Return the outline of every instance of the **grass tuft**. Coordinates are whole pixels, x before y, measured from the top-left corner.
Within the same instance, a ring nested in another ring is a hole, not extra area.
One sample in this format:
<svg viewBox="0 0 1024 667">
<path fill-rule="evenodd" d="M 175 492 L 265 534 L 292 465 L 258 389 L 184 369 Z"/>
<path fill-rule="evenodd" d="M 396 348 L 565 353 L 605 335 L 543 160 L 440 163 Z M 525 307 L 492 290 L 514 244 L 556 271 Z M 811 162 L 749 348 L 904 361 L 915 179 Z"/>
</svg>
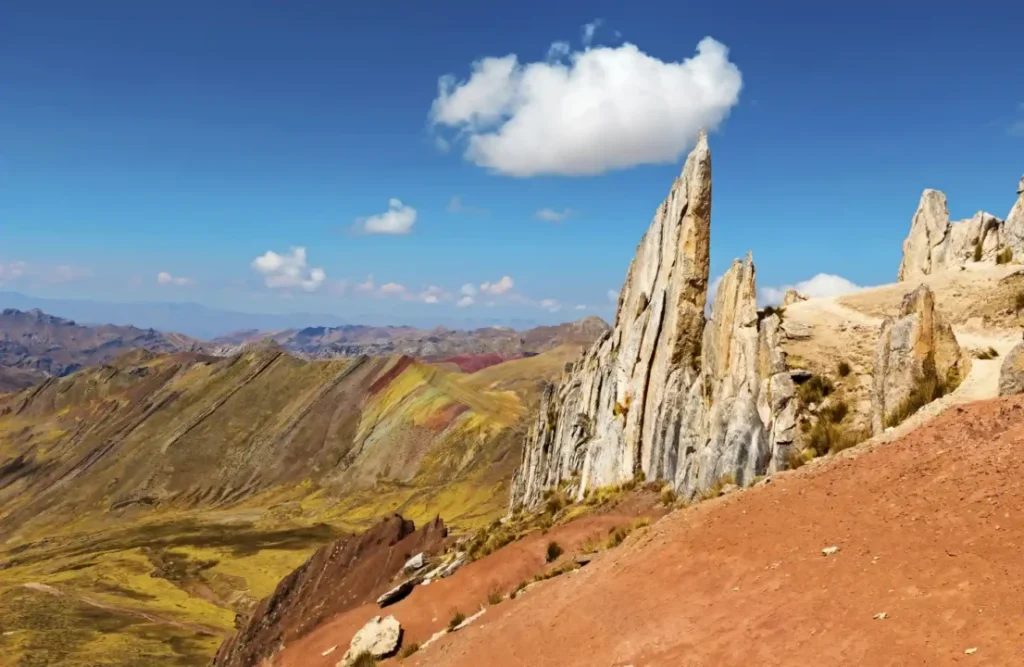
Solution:
<svg viewBox="0 0 1024 667">
<path fill-rule="evenodd" d="M 499 588 L 495 587 L 488 593 L 487 597 L 487 601 L 489 605 L 496 605 L 503 601 L 504 597 L 503 591 Z"/>
<path fill-rule="evenodd" d="M 1000 265 L 1008 264 L 1012 261 L 1013 257 L 1013 253 L 1012 248 L 1008 247 L 1003 247 L 998 253 L 996 257 L 996 263 Z"/>
<path fill-rule="evenodd" d="M 976 350 L 974 356 L 981 360 L 988 360 L 993 359 L 998 357 L 998 351 L 993 348 L 994 347 L 990 347 L 984 350 Z"/>
<path fill-rule="evenodd" d="M 465 621 L 466 617 L 461 611 L 455 611 L 450 619 L 447 627 L 449 632 L 454 631 L 459 625 Z"/>
<path fill-rule="evenodd" d="M 564 552 L 564 550 L 558 542 L 552 541 L 548 543 L 546 550 L 546 562 L 551 563 L 558 559 Z"/>
<path fill-rule="evenodd" d="M 802 404 L 807 405 L 814 403 L 819 403 L 834 391 L 834 384 L 828 377 L 819 375 L 814 375 L 799 386 L 797 392 Z"/>
<path fill-rule="evenodd" d="M 890 412 L 885 416 L 884 423 L 886 428 L 897 426 L 914 414 L 924 406 L 941 397 L 953 389 L 958 383 L 929 378 L 919 381 L 908 396 L 904 399 Z"/>
<path fill-rule="evenodd" d="M 368 651 L 364 651 L 354 658 L 353 662 L 347 663 L 352 667 L 375 667 L 378 663 L 377 659 Z"/>
<path fill-rule="evenodd" d="M 837 368 L 837 372 L 840 377 L 847 377 L 850 373 L 852 369 L 849 363 L 844 360 L 839 362 Z"/>
<path fill-rule="evenodd" d="M 420 644 L 413 642 L 402 647 L 398 655 L 399 658 L 402 659 L 409 657 L 416 653 L 420 648 Z"/>
</svg>

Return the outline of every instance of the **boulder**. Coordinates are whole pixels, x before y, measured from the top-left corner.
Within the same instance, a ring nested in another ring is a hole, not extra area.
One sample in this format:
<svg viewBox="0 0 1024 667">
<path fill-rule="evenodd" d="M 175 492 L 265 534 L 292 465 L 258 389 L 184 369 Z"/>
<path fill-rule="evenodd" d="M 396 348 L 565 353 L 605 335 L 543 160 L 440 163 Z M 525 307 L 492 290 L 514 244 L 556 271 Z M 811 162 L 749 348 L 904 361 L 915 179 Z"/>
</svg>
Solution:
<svg viewBox="0 0 1024 667">
<path fill-rule="evenodd" d="M 1004 358 L 1000 367 L 999 384 L 999 396 L 1005 396 L 1024 393 L 1024 343 L 1020 343 L 1011 350 Z"/>
<path fill-rule="evenodd" d="M 383 617 L 377 616 L 371 619 L 353 638 L 350 647 L 336 667 L 347 667 L 353 664 L 360 655 L 368 653 L 379 659 L 389 657 L 397 652 L 401 641 L 402 631 L 401 626 L 394 616 Z"/>
<path fill-rule="evenodd" d="M 950 326 L 936 309 L 933 292 L 926 285 L 922 285 L 903 298 L 898 317 L 885 319 L 882 323 L 874 357 L 873 384 L 871 395 L 872 430 L 876 435 L 892 424 L 893 415 L 911 402 L 925 403 L 953 388 L 967 373 L 968 357 L 963 354 Z"/>
<path fill-rule="evenodd" d="M 787 289 L 781 304 L 780 306 L 784 308 L 795 303 L 805 301 L 809 298 L 803 295 L 802 295 L 794 289 Z"/>
</svg>

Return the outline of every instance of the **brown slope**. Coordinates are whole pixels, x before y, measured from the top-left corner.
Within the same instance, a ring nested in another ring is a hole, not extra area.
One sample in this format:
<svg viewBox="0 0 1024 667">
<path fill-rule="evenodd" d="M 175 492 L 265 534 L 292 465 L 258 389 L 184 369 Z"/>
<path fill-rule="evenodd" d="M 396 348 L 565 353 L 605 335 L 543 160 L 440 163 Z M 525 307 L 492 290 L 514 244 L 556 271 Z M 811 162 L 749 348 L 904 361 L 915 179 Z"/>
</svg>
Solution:
<svg viewBox="0 0 1024 667">
<path fill-rule="evenodd" d="M 438 518 L 417 530 L 413 523 L 393 514 L 360 535 L 343 537 L 321 548 L 302 565 L 282 580 L 272 595 L 263 600 L 237 634 L 220 647 L 212 663 L 213 667 L 255 667 L 286 645 L 303 636 L 330 617 L 374 600 L 391 586 L 391 581 L 411 556 L 421 553 L 432 555 L 440 553 L 448 531 Z"/>
<path fill-rule="evenodd" d="M 1024 446 L 1024 397 L 1014 397 L 953 408 L 929 424 L 890 445 L 866 445 L 818 465 L 775 476 L 770 483 L 677 511 L 575 574 L 542 584 L 525 596 L 492 609 L 469 629 L 449 636 L 402 664 L 418 665 L 561 666 L 574 665 L 656 666 L 802 665 L 1007 665 L 1024 663 L 1024 631 L 1019 621 L 1024 581 Z M 839 546 L 838 554 L 823 556 L 823 547 Z"/>
</svg>

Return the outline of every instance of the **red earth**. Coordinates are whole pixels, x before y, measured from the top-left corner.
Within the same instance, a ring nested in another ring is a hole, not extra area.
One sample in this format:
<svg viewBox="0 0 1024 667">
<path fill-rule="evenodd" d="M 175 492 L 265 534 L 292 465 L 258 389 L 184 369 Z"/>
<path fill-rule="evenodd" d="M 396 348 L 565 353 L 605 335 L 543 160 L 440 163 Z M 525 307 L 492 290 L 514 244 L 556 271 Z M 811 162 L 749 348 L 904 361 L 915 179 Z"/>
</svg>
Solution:
<svg viewBox="0 0 1024 667">
<path fill-rule="evenodd" d="M 873 666 L 1024 665 L 1024 396 L 954 407 L 912 433 L 888 444 L 867 444 L 794 471 L 772 476 L 770 482 L 673 512 L 578 571 L 534 585 L 523 595 L 492 607 L 472 625 L 449 635 L 400 663 L 409 665 L 494 667 L 595 666 L 868 665 Z M 413 594 L 384 613 L 393 613 L 417 643 L 445 626 L 454 608 L 472 614 L 492 587 L 509 585 L 540 567 L 547 538 L 539 535 L 507 548 Z M 285 649 L 276 665 L 333 665 L 361 624 L 380 611 L 368 605 L 343 613 Z M 571 549 L 615 520 L 594 516 L 560 527 L 557 539 Z M 325 658 L 319 653 L 337 644 L 339 652 Z M 825 556 L 822 549 L 835 546 L 839 551 Z"/>
</svg>

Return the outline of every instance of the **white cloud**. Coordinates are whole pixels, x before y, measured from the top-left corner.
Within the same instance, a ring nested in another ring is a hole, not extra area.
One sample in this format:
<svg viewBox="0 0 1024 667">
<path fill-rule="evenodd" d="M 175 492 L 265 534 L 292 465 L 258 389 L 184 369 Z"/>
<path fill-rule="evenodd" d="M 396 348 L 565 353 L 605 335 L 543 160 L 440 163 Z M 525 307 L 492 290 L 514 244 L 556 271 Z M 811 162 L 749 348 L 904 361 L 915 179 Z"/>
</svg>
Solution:
<svg viewBox="0 0 1024 667">
<path fill-rule="evenodd" d="M 168 272 L 162 271 L 157 274 L 157 283 L 163 286 L 176 286 L 180 287 L 194 285 L 194 280 L 190 278 L 181 276 L 174 276 Z"/>
<path fill-rule="evenodd" d="M 470 296 L 475 296 L 478 292 L 477 287 L 473 284 L 467 283 L 462 286 L 460 291 L 463 295 Z"/>
<path fill-rule="evenodd" d="M 315 291 L 321 286 L 326 278 L 326 272 L 321 268 L 308 268 L 307 263 L 306 249 L 300 246 L 291 248 L 289 253 L 281 254 L 270 251 L 252 261 L 251 267 L 263 276 L 265 285 L 269 288 L 300 288 L 307 291 Z"/>
<path fill-rule="evenodd" d="M 419 294 L 418 297 L 422 302 L 429 304 L 437 304 L 443 301 L 447 301 L 451 299 L 451 295 L 441 288 L 435 285 L 430 285 Z"/>
<path fill-rule="evenodd" d="M 561 60 L 566 57 L 571 53 L 571 47 L 569 43 L 564 41 L 556 41 L 551 44 L 547 53 L 547 59 L 549 62 Z"/>
<path fill-rule="evenodd" d="M 579 311 L 586 310 L 586 306 L 587 305 L 581 304 L 575 306 L 575 310 Z"/>
<path fill-rule="evenodd" d="M 561 304 L 557 300 L 548 298 L 540 301 L 540 307 L 552 313 L 556 312 L 561 309 Z"/>
<path fill-rule="evenodd" d="M 456 306 L 462 308 L 460 307 L 465 307 L 473 305 L 475 303 L 475 299 L 471 296 L 467 296 L 469 295 L 463 297 L 456 302 Z"/>
<path fill-rule="evenodd" d="M 383 285 L 379 288 L 380 293 L 385 296 L 405 294 L 407 290 L 405 286 L 394 282 L 390 282 Z"/>
<path fill-rule="evenodd" d="M 613 304 L 617 304 L 619 297 L 619 292 L 615 290 L 609 289 L 606 294 L 608 301 Z"/>
<path fill-rule="evenodd" d="M 368 275 L 366 280 L 362 282 L 357 284 L 355 290 L 362 292 L 373 291 L 375 288 L 375 284 L 373 274 Z"/>
<path fill-rule="evenodd" d="M 781 303 L 788 289 L 794 289 L 801 294 L 810 298 L 837 296 L 857 291 L 863 288 L 858 285 L 838 275 L 819 273 L 811 278 L 792 285 L 784 285 L 780 287 L 767 287 L 759 289 L 759 299 L 763 304 L 774 305 Z"/>
<path fill-rule="evenodd" d="M 581 40 L 584 46 L 588 47 L 592 44 L 596 31 L 604 23 L 603 19 L 598 18 L 593 21 L 584 25 L 582 28 L 582 36 Z"/>
<path fill-rule="evenodd" d="M 558 223 L 563 221 L 576 213 L 571 209 L 566 208 L 561 211 L 557 211 L 550 208 L 542 208 L 535 213 L 535 218 L 548 222 Z"/>
<path fill-rule="evenodd" d="M 28 267 L 27 263 L 22 261 L 17 261 L 4 264 L 0 262 L 0 281 L 16 280 L 24 276 Z"/>
<path fill-rule="evenodd" d="M 434 141 L 435 149 L 442 153 L 448 153 L 451 148 L 451 143 L 444 138 L 440 136 L 435 136 Z"/>
<path fill-rule="evenodd" d="M 474 63 L 469 79 L 459 82 L 452 74 L 439 78 L 439 91 L 429 114 L 434 125 L 455 129 L 457 137 L 466 139 L 465 157 L 476 164 L 503 174 L 524 177 L 541 174 L 588 175 L 645 164 L 677 162 L 682 154 L 691 147 L 700 128 L 715 129 L 737 103 L 743 79 L 739 70 L 728 58 L 728 48 L 708 36 L 698 43 L 696 56 L 676 62 L 666 62 L 644 53 L 630 42 L 616 47 L 598 46 L 569 54 L 567 63 L 549 61 L 521 64 L 516 55 L 488 57 Z"/>
<path fill-rule="evenodd" d="M 487 294 L 496 295 L 501 295 L 510 291 L 514 286 L 514 281 L 510 276 L 506 275 L 495 283 L 487 282 L 480 284 L 480 291 Z"/>
<path fill-rule="evenodd" d="M 450 213 L 474 215 L 486 215 L 489 211 L 485 209 L 465 204 L 460 196 L 453 196 L 450 200 L 447 209 Z"/>
<path fill-rule="evenodd" d="M 388 208 L 386 212 L 357 220 L 357 227 L 362 231 L 368 234 L 404 235 L 411 231 L 417 219 L 417 211 L 396 198 L 391 198 L 388 203 Z"/>
</svg>

